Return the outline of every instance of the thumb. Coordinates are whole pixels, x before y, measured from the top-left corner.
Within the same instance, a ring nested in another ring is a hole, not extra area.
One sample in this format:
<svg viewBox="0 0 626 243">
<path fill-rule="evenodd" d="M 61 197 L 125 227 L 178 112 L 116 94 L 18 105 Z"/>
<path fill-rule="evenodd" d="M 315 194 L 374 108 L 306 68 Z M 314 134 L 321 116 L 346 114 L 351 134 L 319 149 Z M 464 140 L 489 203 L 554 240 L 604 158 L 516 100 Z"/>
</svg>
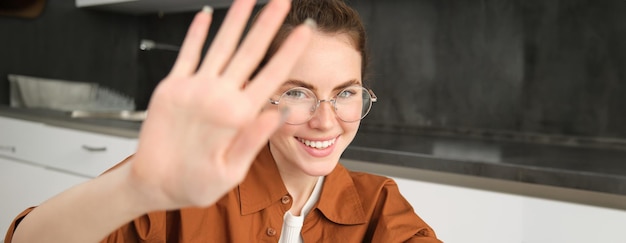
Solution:
<svg viewBox="0 0 626 243">
<path fill-rule="evenodd" d="M 284 124 L 284 120 L 288 114 L 288 110 L 279 111 L 274 109 L 269 109 L 261 112 L 258 118 L 243 128 L 236 136 L 226 155 L 226 160 L 229 165 L 235 167 L 246 167 L 246 172 L 252 162 L 259 152 L 267 143 L 270 136 L 279 128 Z"/>
</svg>

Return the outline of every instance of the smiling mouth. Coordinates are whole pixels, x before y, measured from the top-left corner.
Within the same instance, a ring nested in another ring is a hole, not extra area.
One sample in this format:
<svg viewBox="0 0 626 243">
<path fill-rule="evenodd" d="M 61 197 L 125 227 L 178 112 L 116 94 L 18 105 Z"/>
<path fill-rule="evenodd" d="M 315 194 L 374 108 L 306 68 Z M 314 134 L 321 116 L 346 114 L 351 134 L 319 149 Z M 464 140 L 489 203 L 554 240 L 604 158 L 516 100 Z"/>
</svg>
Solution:
<svg viewBox="0 0 626 243">
<path fill-rule="evenodd" d="M 297 140 L 309 147 L 317 149 L 323 149 L 327 148 L 335 143 L 336 139 L 336 138 L 330 139 L 332 140 L 318 141 L 313 141 L 300 138 L 297 138 Z"/>
</svg>

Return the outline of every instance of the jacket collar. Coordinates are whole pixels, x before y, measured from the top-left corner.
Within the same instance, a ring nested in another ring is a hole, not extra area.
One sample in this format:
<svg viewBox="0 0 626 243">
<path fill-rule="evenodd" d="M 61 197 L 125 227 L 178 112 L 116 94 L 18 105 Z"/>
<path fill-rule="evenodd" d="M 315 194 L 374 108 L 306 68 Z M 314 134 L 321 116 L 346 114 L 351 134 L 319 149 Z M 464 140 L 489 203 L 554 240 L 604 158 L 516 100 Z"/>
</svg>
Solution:
<svg viewBox="0 0 626 243">
<path fill-rule="evenodd" d="M 267 145 L 260 152 L 251 166 L 247 176 L 239 186 L 239 192 L 241 207 L 241 214 L 245 215 L 257 212 L 266 208 L 272 204 L 280 201 L 281 197 L 289 194 L 282 180 L 275 162 Z M 337 164 L 333 171 L 325 178 L 320 197 L 315 208 L 319 209 L 326 218 L 338 224 L 359 224 L 366 223 L 366 218 L 360 198 L 348 170 L 340 164 Z"/>
<path fill-rule="evenodd" d="M 326 176 L 319 201 L 317 207 L 324 215 L 329 220 L 339 224 L 345 224 L 349 225 L 358 224 L 362 224 L 367 222 L 364 209 L 358 192 L 348 170 L 339 163 L 330 174 Z"/>
<path fill-rule="evenodd" d="M 273 203 L 280 201 L 281 197 L 286 196 L 288 192 L 279 173 L 278 169 L 269 149 L 269 146 L 265 146 L 257 156 L 253 162 L 245 179 L 239 186 L 239 192 L 241 207 L 241 215 L 247 215 L 259 211 L 268 207 Z"/>
</svg>

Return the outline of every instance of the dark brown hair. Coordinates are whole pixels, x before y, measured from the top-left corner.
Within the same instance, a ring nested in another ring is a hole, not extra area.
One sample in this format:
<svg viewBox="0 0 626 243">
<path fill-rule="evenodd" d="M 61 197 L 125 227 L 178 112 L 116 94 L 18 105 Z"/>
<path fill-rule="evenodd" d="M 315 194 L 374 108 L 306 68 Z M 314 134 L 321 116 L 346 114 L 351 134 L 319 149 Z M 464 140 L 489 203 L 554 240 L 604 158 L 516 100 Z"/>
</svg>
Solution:
<svg viewBox="0 0 626 243">
<path fill-rule="evenodd" d="M 266 55 L 261 63 L 260 67 L 264 66 L 275 53 L 282 44 L 291 31 L 297 26 L 303 23 L 307 18 L 311 18 L 316 22 L 318 31 L 329 34 L 347 34 L 351 40 L 354 47 L 362 55 L 362 79 L 365 79 L 365 74 L 367 70 L 369 62 L 366 47 L 366 35 L 364 26 L 357 11 L 350 7 L 342 0 L 293 0 L 291 9 L 270 46 Z"/>
</svg>

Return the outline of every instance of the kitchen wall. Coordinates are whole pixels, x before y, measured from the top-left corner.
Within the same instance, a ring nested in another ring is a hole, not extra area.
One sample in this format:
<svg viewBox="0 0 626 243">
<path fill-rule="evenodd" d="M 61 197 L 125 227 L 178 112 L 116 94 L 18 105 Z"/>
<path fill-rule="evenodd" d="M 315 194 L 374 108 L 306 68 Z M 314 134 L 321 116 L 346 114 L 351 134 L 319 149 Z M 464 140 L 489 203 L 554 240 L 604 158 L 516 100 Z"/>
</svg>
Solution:
<svg viewBox="0 0 626 243">
<path fill-rule="evenodd" d="M 368 30 L 372 56 L 371 85 L 379 97 L 379 101 L 363 124 L 363 129 L 382 129 L 392 131 L 402 131 L 458 133 L 490 137 L 500 134 L 504 137 L 522 137 L 526 135 L 563 135 L 597 139 L 618 138 L 617 142 L 626 141 L 626 115 L 622 110 L 626 103 L 626 41 L 626 0 L 572 0 L 566 1 L 510 0 L 457 1 L 451 0 L 354 0 L 350 3 L 359 10 Z M 29 20 L 0 17 L 0 29 L 5 33 L 0 41 L 0 101 L 8 104 L 8 85 L 4 80 L 7 73 L 17 73 L 63 79 L 100 82 L 134 96 L 140 108 L 146 105 L 151 91 L 173 64 L 175 53 L 166 51 L 141 52 L 137 47 L 139 40 L 144 38 L 171 44 L 180 44 L 193 13 L 154 15 L 138 17 L 73 8 L 73 1 L 48 1 L 47 9 L 39 19 Z M 225 10 L 217 10 L 216 19 L 223 17 Z"/>
<path fill-rule="evenodd" d="M 7 74 L 18 74 L 74 81 L 97 82 L 132 96 L 137 90 L 137 70 L 139 66 L 137 54 L 139 22 L 139 18 L 126 15 L 80 10 L 75 9 L 74 1 L 53 1 L 46 1 L 46 6 L 42 15 L 34 19 L 26 19 L 0 16 L 0 103 L 9 104 L 9 85 L 7 79 Z"/>
<path fill-rule="evenodd" d="M 139 107 L 143 108 L 147 106 L 149 99 L 154 88 L 168 73 L 173 65 L 177 56 L 177 52 L 168 50 L 158 50 L 154 49 L 149 51 L 140 51 L 138 56 L 140 65 L 139 68 L 139 79 L 136 102 Z M 155 15 L 151 15 L 142 17 L 140 33 L 140 39 L 149 39 L 159 43 L 181 46 L 189 25 L 196 13 L 173 13 L 175 14 Z M 211 42 L 226 15 L 227 9 L 214 9 L 212 27 L 209 31 L 207 43 Z M 205 52 L 208 47 L 208 44 L 204 48 Z"/>
<path fill-rule="evenodd" d="M 373 87 L 380 98 L 365 125 L 392 130 L 415 128 L 419 130 L 455 130 L 462 133 L 481 133 L 488 137 L 499 131 L 592 137 L 626 138 L 626 116 L 624 110 L 626 101 L 626 1 L 617 0 L 586 1 L 494 0 L 470 1 L 438 0 L 405 0 L 383 1 L 353 1 L 367 25 L 374 59 Z M 507 132 L 504 136 L 516 136 Z"/>
<path fill-rule="evenodd" d="M 139 44 L 141 39 L 148 39 L 160 43 L 179 46 L 182 42 L 188 26 L 195 13 L 176 13 L 160 15 L 156 14 L 139 16 L 100 11 L 91 9 L 77 9 L 73 1 L 47 1 L 43 14 L 35 19 L 26 19 L 0 16 L 0 31 L 7 34 L 0 35 L 0 94 L 0 104 L 9 104 L 9 86 L 6 74 L 19 74 L 32 76 L 83 82 L 96 82 L 134 98 L 138 109 L 145 109 L 154 88 L 159 81 L 165 77 L 175 61 L 177 51 L 160 50 L 140 51 Z M 226 13 L 226 9 L 215 9 L 213 24 L 219 26 Z M 215 35 L 217 28 L 213 28 L 208 35 L 209 43 Z"/>
</svg>

